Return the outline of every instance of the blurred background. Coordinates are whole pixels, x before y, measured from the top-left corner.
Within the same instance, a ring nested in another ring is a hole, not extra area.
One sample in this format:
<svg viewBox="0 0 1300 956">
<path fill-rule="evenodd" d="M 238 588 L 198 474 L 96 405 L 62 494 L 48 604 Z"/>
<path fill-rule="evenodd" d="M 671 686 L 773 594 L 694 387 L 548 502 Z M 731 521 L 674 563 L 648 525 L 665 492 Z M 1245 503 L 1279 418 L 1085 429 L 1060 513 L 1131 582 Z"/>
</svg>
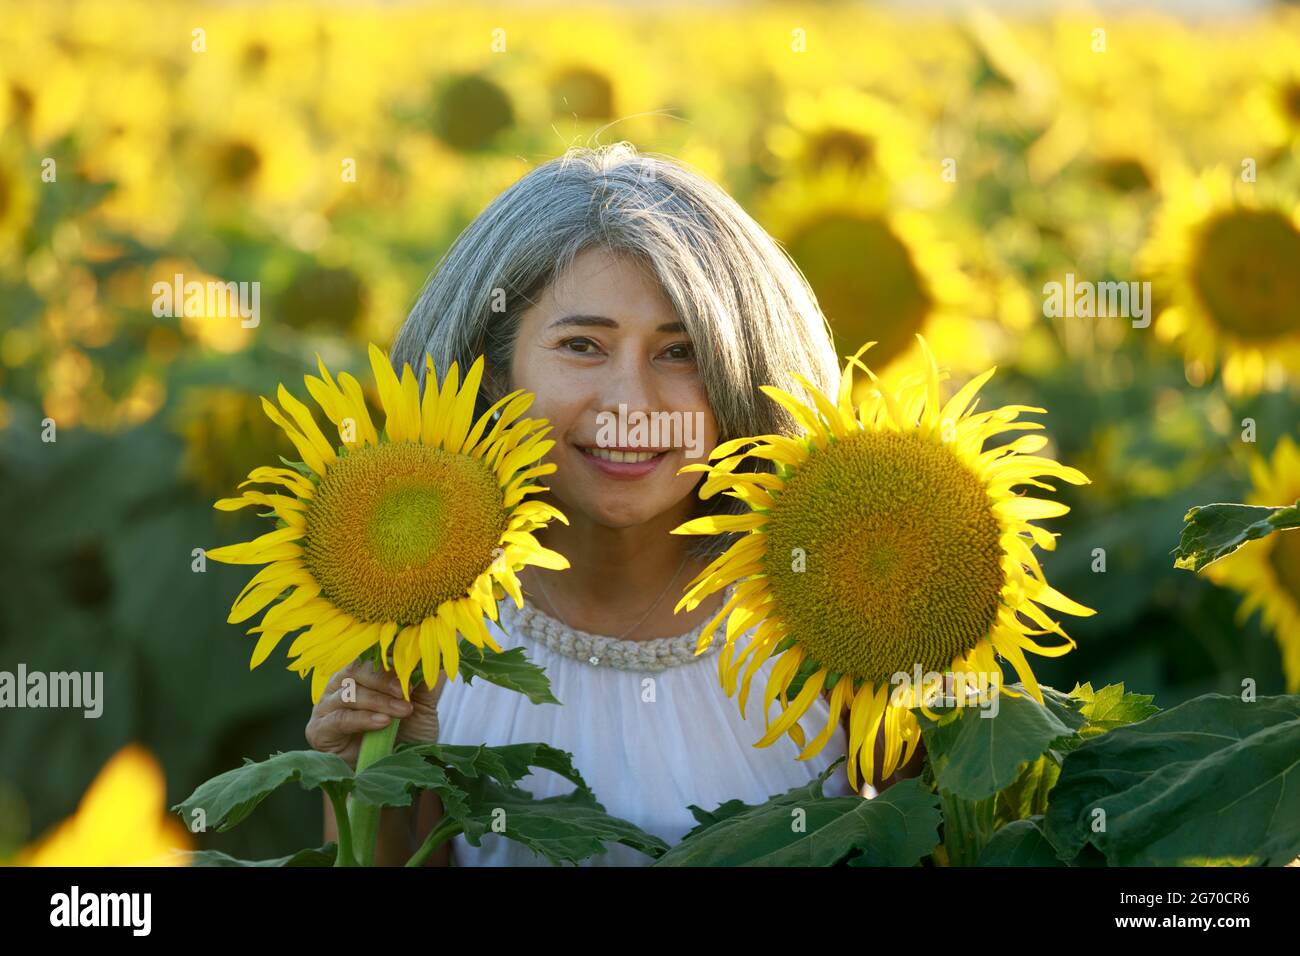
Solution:
<svg viewBox="0 0 1300 956">
<path fill-rule="evenodd" d="M 1050 523 L 1061 543 L 1042 563 L 1054 586 L 1100 613 L 1066 625 L 1079 650 L 1034 666 L 1046 684 L 1123 682 L 1165 708 L 1206 691 L 1237 693 L 1248 676 L 1263 694 L 1300 690 L 1280 650 L 1300 634 L 1240 616 L 1244 595 L 1172 566 L 1187 507 L 1249 498 L 1253 465 L 1296 429 L 1300 357 L 1300 10 L 1292 6 L 1197 4 L 1181 19 L 1162 9 L 850 5 L 585 6 L 349 5 L 0 1 L 0 671 L 102 671 L 105 705 L 98 720 L 55 709 L 0 711 L 0 860 L 72 816 L 102 766 L 134 741 L 118 801 L 161 809 L 242 760 L 304 747 L 309 688 L 273 662 L 249 673 L 250 637 L 224 619 L 250 569 L 214 564 L 195 574 L 192 551 L 252 538 L 259 519 L 210 508 L 254 467 L 293 452 L 257 403 L 282 380 L 297 394 L 318 353 L 331 366 L 363 370 L 365 342 L 388 346 L 429 271 L 460 230 L 506 185 L 569 146 L 624 141 L 683 160 L 723 185 L 793 254 L 831 319 L 841 354 L 875 338 L 874 362 L 902 375 L 914 360 L 912 333 L 922 331 L 956 382 L 997 363 L 987 400 L 1045 407 L 1051 454 L 1091 476 L 1091 486 L 1059 489 L 1074 511 Z M 244 857 L 273 857 L 322 842 L 319 798 L 284 788 L 232 833 L 175 837 Z M 257 327 L 195 308 L 157 317 L 153 287 L 180 272 L 188 280 L 261 283 Z M 1136 317 L 1045 316 L 1045 283 L 1151 282 L 1150 327 Z M 1300 621 L 1300 549 L 1276 553 L 1255 600 Z"/>
</svg>

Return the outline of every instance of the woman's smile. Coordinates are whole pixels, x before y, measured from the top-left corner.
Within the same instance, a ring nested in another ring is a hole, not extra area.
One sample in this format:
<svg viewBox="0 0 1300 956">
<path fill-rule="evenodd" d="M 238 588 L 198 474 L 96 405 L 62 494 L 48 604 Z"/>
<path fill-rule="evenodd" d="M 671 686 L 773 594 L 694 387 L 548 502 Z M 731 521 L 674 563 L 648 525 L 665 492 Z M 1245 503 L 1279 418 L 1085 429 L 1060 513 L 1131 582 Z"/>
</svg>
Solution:
<svg viewBox="0 0 1300 956">
<path fill-rule="evenodd" d="M 577 445 L 576 447 L 584 461 L 591 467 L 602 475 L 617 480 L 635 480 L 643 478 L 655 471 L 675 449 L 660 450 L 629 448 L 615 448 Z"/>
</svg>

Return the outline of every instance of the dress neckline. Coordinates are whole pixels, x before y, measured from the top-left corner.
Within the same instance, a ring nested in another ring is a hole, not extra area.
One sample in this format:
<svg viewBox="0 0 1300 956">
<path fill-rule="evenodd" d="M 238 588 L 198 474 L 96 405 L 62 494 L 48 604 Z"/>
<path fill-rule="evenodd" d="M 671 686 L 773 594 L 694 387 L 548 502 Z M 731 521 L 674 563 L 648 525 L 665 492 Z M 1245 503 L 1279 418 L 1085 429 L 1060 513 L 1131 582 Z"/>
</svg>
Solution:
<svg viewBox="0 0 1300 956">
<path fill-rule="evenodd" d="M 555 652 L 595 667 L 648 672 L 656 672 L 691 663 L 716 653 L 723 642 L 718 634 L 702 654 L 695 653 L 699 638 L 711 617 L 682 635 L 639 641 L 595 634 L 570 627 L 534 605 L 525 597 L 522 609 L 510 601 L 504 602 L 501 623 L 507 625 L 507 633 L 516 633 L 543 644 Z M 724 596 L 724 604 L 731 596 L 732 584 Z"/>
</svg>

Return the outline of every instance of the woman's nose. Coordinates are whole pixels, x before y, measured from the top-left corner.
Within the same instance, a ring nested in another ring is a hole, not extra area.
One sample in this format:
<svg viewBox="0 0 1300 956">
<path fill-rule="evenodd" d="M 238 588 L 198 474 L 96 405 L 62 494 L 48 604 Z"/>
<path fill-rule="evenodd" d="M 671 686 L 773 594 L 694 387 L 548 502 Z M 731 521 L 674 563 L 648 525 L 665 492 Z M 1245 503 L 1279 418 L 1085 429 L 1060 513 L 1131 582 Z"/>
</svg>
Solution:
<svg viewBox="0 0 1300 956">
<path fill-rule="evenodd" d="M 653 371 L 647 362 L 636 356 L 628 356 L 609 366 L 609 375 L 602 384 L 600 399 L 603 410 L 617 413 L 622 405 L 626 413 L 638 412 L 647 413 L 661 410 L 660 398 Z"/>
</svg>

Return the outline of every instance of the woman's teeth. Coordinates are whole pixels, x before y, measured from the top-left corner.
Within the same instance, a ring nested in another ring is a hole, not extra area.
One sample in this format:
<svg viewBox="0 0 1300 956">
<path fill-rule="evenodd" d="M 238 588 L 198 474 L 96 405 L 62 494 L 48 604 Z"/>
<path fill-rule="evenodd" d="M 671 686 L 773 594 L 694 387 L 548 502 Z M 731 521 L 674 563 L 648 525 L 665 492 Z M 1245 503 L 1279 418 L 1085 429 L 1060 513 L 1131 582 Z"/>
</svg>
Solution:
<svg viewBox="0 0 1300 956">
<path fill-rule="evenodd" d="M 629 452 L 595 447 L 584 449 L 585 453 L 597 458 L 619 463 L 634 463 L 647 461 L 659 456 L 663 452 Z"/>
</svg>

